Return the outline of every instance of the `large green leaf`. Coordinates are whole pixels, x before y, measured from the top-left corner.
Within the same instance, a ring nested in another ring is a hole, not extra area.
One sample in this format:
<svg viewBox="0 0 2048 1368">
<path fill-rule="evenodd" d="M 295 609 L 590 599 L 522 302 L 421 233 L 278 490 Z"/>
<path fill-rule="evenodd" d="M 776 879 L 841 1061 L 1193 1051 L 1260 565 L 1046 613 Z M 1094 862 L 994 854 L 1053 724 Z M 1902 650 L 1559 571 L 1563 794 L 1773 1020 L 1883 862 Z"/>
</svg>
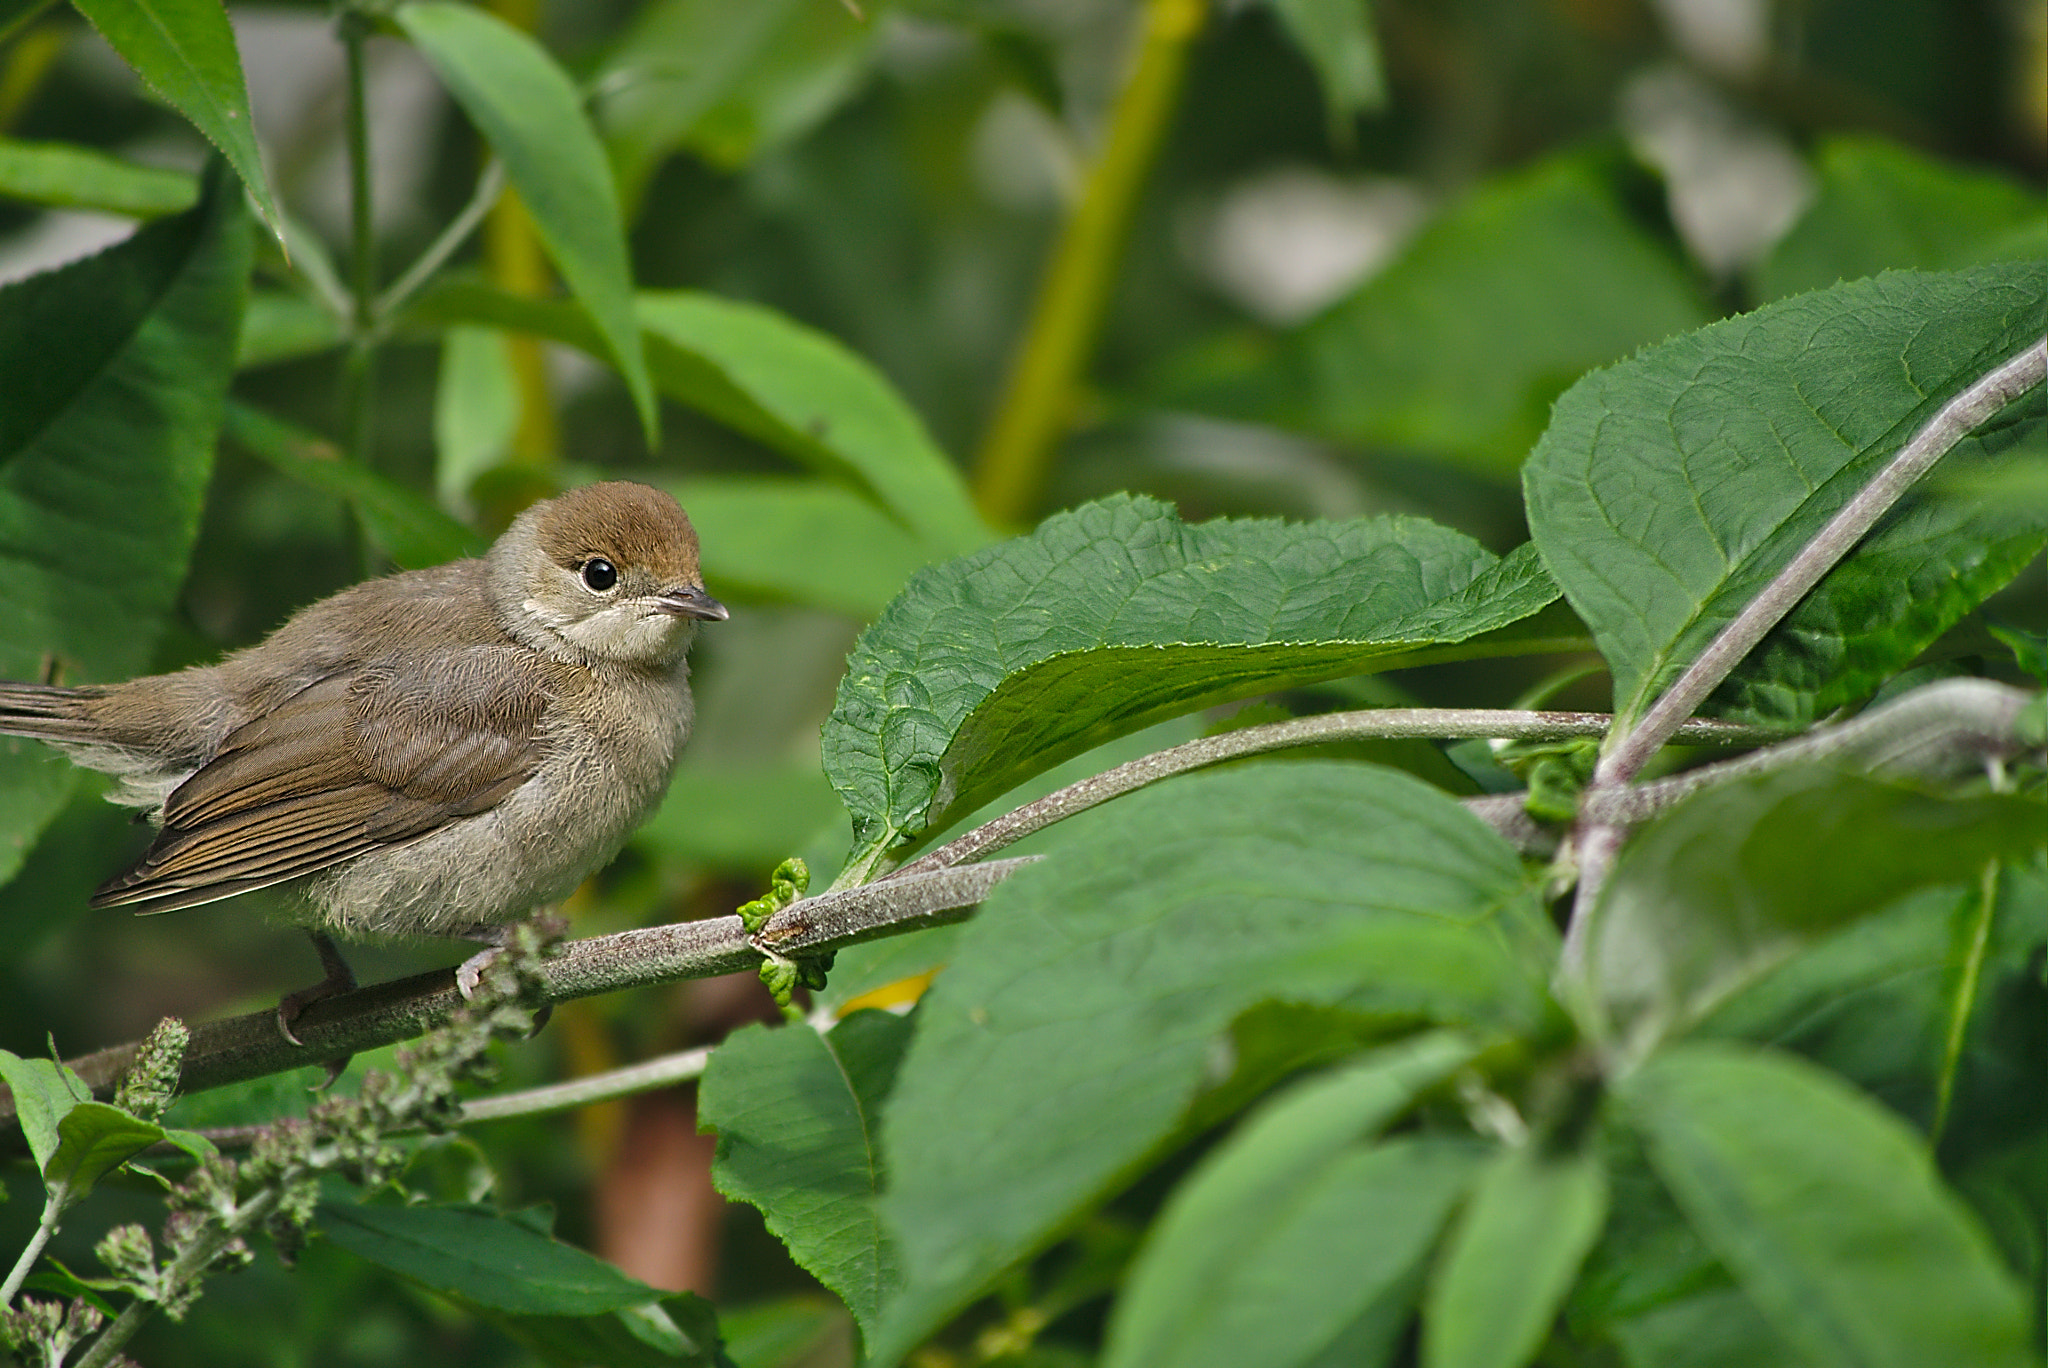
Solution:
<svg viewBox="0 0 2048 1368">
<path fill-rule="evenodd" d="M 1784 301 L 1671 341 L 1583 379 L 1559 401 L 1550 426 L 1523 471 L 1531 530 L 1546 562 L 1609 660 L 1619 724 L 1634 718 L 1870 479 L 1942 404 L 2041 335 L 2040 299 L 2048 292 L 2048 262 L 1987 267 L 1954 274 L 1895 273 Z M 1849 642 L 1844 652 L 1873 668 L 1917 651 L 1916 636 L 1881 632 Z M 1974 529 L 1947 537 L 1943 554 L 1968 559 L 1982 538 Z M 1859 618 L 1919 624 L 1923 618 L 1900 608 Z M 1910 588 L 1893 581 L 1888 592 L 1903 597 Z"/>
<path fill-rule="evenodd" d="M 435 394 L 433 424 L 436 451 L 435 482 L 440 499 L 451 507 L 465 507 L 478 476 L 505 460 L 519 427 L 522 401 L 512 360 L 511 339 L 499 330 L 457 325 L 444 330 Z"/>
<path fill-rule="evenodd" d="M 1416 1262 L 1434 1238 L 1473 1164 L 1473 1154 L 1373 1148 L 1371 1139 L 1423 1091 L 1440 1083 L 1475 1054 L 1474 1044 L 1448 1033 L 1420 1036 L 1294 1086 L 1260 1108 L 1181 1185 L 1150 1232 L 1112 1313 L 1104 1368 L 1258 1364 L 1276 1367 L 1309 1360 L 1375 1308 L 1378 1330 L 1397 1333 L 1406 1322 L 1418 1280 Z M 1407 1202 L 1390 1201 L 1385 1178 L 1423 1181 Z M 1336 1251 L 1362 1239 L 1366 1248 Z"/>
<path fill-rule="evenodd" d="M 149 1147 L 166 1139 L 165 1129 L 106 1103 L 85 1100 L 68 1109 L 57 1125 L 61 1142 L 44 1167 L 44 1176 L 51 1184 L 63 1184 L 73 1198 L 82 1196 L 103 1178 Z"/>
<path fill-rule="evenodd" d="M 2027 798 L 1999 794 L 1950 800 L 1866 777 L 1797 769 L 1723 785 L 1691 798 L 1639 834 L 1625 849 L 1603 891 L 1589 928 L 1592 989 L 1622 1025 L 1650 1035 L 1685 1023 L 1812 940 L 1921 886 L 1972 879 L 1988 860 L 2048 847 L 2048 807 Z"/>
<path fill-rule="evenodd" d="M 716 1049 L 700 1086 L 700 1121 L 719 1135 L 713 1176 L 721 1194 L 760 1207 L 769 1230 L 783 1240 L 796 1262 L 844 1300 L 858 1322 L 871 1334 L 882 1300 L 900 1289 L 899 1263 L 873 1206 L 884 1179 L 879 1144 L 880 1105 L 891 1084 L 910 1030 L 906 1019 L 867 1010 L 849 1015 L 825 1035 L 802 1025 L 774 1030 L 756 1026 L 735 1033 Z"/>
<path fill-rule="evenodd" d="M 183 115 L 229 160 L 273 234 L 282 240 L 282 222 L 263 171 L 234 33 L 223 5 L 216 0 L 73 0 L 73 4 L 150 87 Z"/>
<path fill-rule="evenodd" d="M 1554 599 L 1556 590 L 1525 553 L 1499 560 L 1465 536 L 1420 519 L 1399 518 L 1296 524 L 1273 520 L 1222 520 L 1190 526 L 1156 500 L 1118 496 L 1049 519 L 1035 533 L 920 574 L 857 643 L 823 739 L 825 766 L 854 819 L 857 863 L 974 808 L 1055 762 L 1155 720 L 1252 693 L 1381 668 L 1424 647 L 1458 642 L 1529 615 Z"/>
<path fill-rule="evenodd" d="M 722 169 L 738 167 L 762 152 L 795 139 L 833 111 L 858 88 L 886 23 L 871 4 L 857 14 L 842 6 L 813 4 L 808 0 L 759 0 L 738 6 L 720 0 L 659 0 L 640 9 L 606 60 L 601 80 L 607 92 L 598 110 L 627 203 L 637 203 L 649 177 L 669 154 L 686 147 Z"/>
<path fill-rule="evenodd" d="M 1704 709 L 1733 720 L 1790 728 L 1806 727 L 1840 708 L 1859 703 L 1998 590 L 2011 583 L 2048 543 L 2048 518 L 2019 498 L 1995 499 L 1968 485 L 1991 474 L 2017 472 L 1990 464 L 1985 442 L 1972 437 L 1944 459 L 1944 467 L 1963 487 L 1945 479 L 1909 493 L 1849 557 L 1786 616 L 1717 689 Z M 2000 447 L 2015 433 L 1998 433 Z M 2019 424 L 2022 433 L 2042 425 Z"/>
<path fill-rule="evenodd" d="M 1534 1361 L 1589 1248 L 1599 1236 L 1607 1207 L 1607 1175 L 1601 1155 L 1591 1146 L 1550 1154 L 1539 1140 L 1497 1156 L 1482 1175 L 1450 1235 L 1426 1296 L 1422 1346 L 1423 1368 L 1519 1368 Z"/>
<path fill-rule="evenodd" d="M 760 484 L 721 480 L 707 484 L 710 501 L 724 503 L 734 515 L 766 515 L 761 527 L 738 536 L 737 579 L 796 599 L 822 590 L 816 573 L 797 563 L 769 569 L 770 556 L 788 557 L 788 545 L 775 540 L 790 531 L 790 513 L 835 537 L 857 535 L 884 518 L 875 564 L 863 566 L 824 606 L 847 608 L 870 603 L 881 576 L 982 546 L 991 536 L 976 514 L 958 472 L 926 432 L 920 418 L 873 367 L 832 338 L 764 307 L 692 292 L 643 292 L 639 302 L 654 381 L 660 392 L 805 465 L 870 506 L 866 517 L 833 494 L 794 490 L 790 509 L 772 510 Z M 570 302 L 522 298 L 471 280 L 453 279 L 422 292 L 408 318 L 424 326 L 477 325 L 534 334 L 597 354 L 601 345 L 585 311 Z"/>
<path fill-rule="evenodd" d="M 884 1361 L 904 1351 L 996 1276 L 1131 1177 L 1146 1156 L 1171 1140 L 1214 1075 L 1227 1028 L 1264 1001 L 1337 1006 L 1380 1028 L 1429 1019 L 1497 1027 L 1521 1008 L 1472 998 L 1469 965 L 1441 955 L 1392 956 L 1340 972 L 1310 972 L 1315 954 L 1375 928 L 1429 929 L 1511 967 L 1538 914 L 1516 856 L 1493 832 L 1427 784 L 1374 766 L 1279 761 L 1176 778 L 1070 820 L 1053 836 L 1053 857 L 1007 880 L 961 933 L 952 961 L 920 1006 L 917 1032 L 883 1116 L 890 1180 L 881 1208 L 902 1253 L 907 1290 L 888 1304 L 870 1351 Z"/>
<path fill-rule="evenodd" d="M 1610 1329 L 1625 1368 L 1727 1368 L 1738 1363 L 1743 1368 L 1813 1368 L 1814 1360 L 1790 1347 L 1741 1291 L 1721 1284 L 1693 1291 L 1616 1321 Z"/>
<path fill-rule="evenodd" d="M 638 310 L 663 392 L 863 493 L 942 556 L 978 549 L 989 540 L 956 468 L 928 435 L 921 420 L 873 366 L 834 339 L 765 308 L 698 292 L 643 292 Z"/>
<path fill-rule="evenodd" d="M 604 152 L 571 79 L 533 39 L 482 9 L 449 3 L 410 3 L 399 6 L 394 17 L 501 159 L 549 254 L 602 337 L 603 355 L 620 371 L 651 443 L 658 428 L 653 388 L 633 307 L 631 271 L 617 192 Z"/>
<path fill-rule="evenodd" d="M 0 514 L 0 677 L 35 678 L 52 662 L 70 679 L 115 679 L 141 673 L 182 581 L 194 538 L 232 362 L 252 257 L 251 233 L 238 188 L 217 168 L 198 207 L 184 215 L 159 221 L 99 255 L 0 289 Z M 0 879 L 12 875 L 25 848 L 70 790 L 68 770 L 32 743 L 0 743 Z"/>
<path fill-rule="evenodd" d="M 761 306 L 694 292 L 652 290 L 638 296 L 652 374 L 660 392 L 811 468 L 865 500 L 898 526 L 893 536 L 922 541 L 925 556 L 960 554 L 989 541 L 957 470 L 932 440 L 916 413 L 872 366 L 831 337 Z M 541 336 L 594 353 L 601 347 L 587 314 L 572 303 L 522 298 L 471 280 L 453 279 L 437 285 L 416 299 L 410 321 L 431 326 L 482 325 Z"/>
<path fill-rule="evenodd" d="M 2048 199 L 2001 175 L 1932 159 L 1891 141 L 1850 137 L 1823 143 L 1816 158 L 1819 188 L 1814 204 L 1756 270 L 1756 294 L 1764 301 L 1892 269 L 1944 270 L 1970 266 L 2004 255 L 2040 255 L 2048 246 L 2048 237 L 2036 238 L 2031 252 L 2019 252 L 2015 231 L 2048 224 Z"/>
<path fill-rule="evenodd" d="M 2014 1368 L 2036 1362 L 2022 1288 L 1999 1263 L 1981 1229 L 1943 1186 L 1919 1135 L 1827 1072 L 1788 1057 L 1737 1047 L 1699 1043 L 1668 1049 L 1620 1085 L 1620 1097 L 1649 1141 L 1651 1159 L 1690 1221 L 1776 1328 L 1817 1364 L 1843 1368 L 1921 1368 L 1933 1364 L 1969 1364 L 1976 1368 Z"/>
<path fill-rule="evenodd" d="M 236 401 L 228 404 L 224 431 L 233 441 L 290 479 L 348 501 L 370 539 L 402 568 L 418 568 L 481 553 L 486 545 L 485 539 L 412 490 L 364 466 L 350 462 L 336 446 L 315 434 Z"/>
<path fill-rule="evenodd" d="M 0 1080 L 5 1082 L 13 1099 L 15 1118 L 28 1144 L 39 1172 L 52 1162 L 64 1140 L 59 1127 L 64 1116 L 79 1104 L 79 1100 L 90 1092 L 73 1071 L 53 1060 L 21 1057 L 0 1048 Z"/>
<path fill-rule="evenodd" d="M 1810 1059 L 1844 1077 L 1919 1128 L 1932 1131 L 1949 1096 L 1944 1142 L 1957 1154 L 2002 1146 L 2027 1135 L 2048 1134 L 2048 1095 L 2024 1084 L 2035 1075 L 2043 993 L 2040 956 L 2048 940 L 2048 858 L 2004 865 L 1994 879 L 1996 897 L 1986 925 L 1982 877 L 1921 889 L 1801 950 L 1710 1010 L 1692 1035 L 1769 1043 Z"/>
<path fill-rule="evenodd" d="M 862 620 L 876 617 L 913 574 L 939 557 L 929 546 L 870 500 L 841 484 L 779 477 L 713 476 L 674 482 L 669 486 L 686 508 L 703 541 L 706 576 L 724 592 L 739 591 L 749 597 L 836 610 Z"/>
<path fill-rule="evenodd" d="M 685 1294 L 680 1300 L 637 1281 L 598 1257 L 552 1238 L 544 1218 L 529 1213 L 509 1214 L 471 1205 L 367 1205 L 323 1201 L 316 1217 L 320 1229 L 335 1245 L 492 1320 L 553 1364 L 608 1363 L 624 1368 L 718 1368 L 726 1363 L 699 1302 Z"/>
<path fill-rule="evenodd" d="M 320 1209 L 319 1225 L 337 1245 L 430 1288 L 490 1309 L 532 1315 L 591 1315 L 656 1301 L 659 1293 L 585 1251 L 555 1240 L 545 1229 L 545 1222 L 472 1205 L 400 1205 L 327 1202 Z"/>
<path fill-rule="evenodd" d="M 63 143 L 29 142 L 0 137 L 0 196 L 50 207 L 82 209 L 154 217 L 189 209 L 197 198 L 198 182 L 192 174 L 139 165 L 87 147 Z"/>
<path fill-rule="evenodd" d="M 1181 1368 L 1229 1368 L 1253 1362 L 1268 1368 L 1376 1368 L 1393 1363 L 1413 1314 L 1429 1257 L 1456 1203 L 1482 1167 L 1485 1149 L 1469 1139 L 1422 1135 L 1351 1148 L 1300 1172 L 1255 1224 L 1235 1229 L 1207 1228 L 1189 1234 L 1227 1257 L 1214 1266 L 1218 1276 L 1202 1287 L 1183 1289 L 1182 1320 L 1162 1342 L 1143 1344 L 1115 1363 Z"/>
<path fill-rule="evenodd" d="M 1439 453 L 1506 477 L 1542 431 L 1552 400 L 1585 371 L 1710 319 L 1706 305 L 1676 257 L 1628 219 L 1602 160 L 1575 155 L 1491 182 L 1425 229 L 1390 267 L 1308 326 L 1285 349 L 1307 372 L 1311 390 L 1307 426 L 1337 440 Z"/>
</svg>

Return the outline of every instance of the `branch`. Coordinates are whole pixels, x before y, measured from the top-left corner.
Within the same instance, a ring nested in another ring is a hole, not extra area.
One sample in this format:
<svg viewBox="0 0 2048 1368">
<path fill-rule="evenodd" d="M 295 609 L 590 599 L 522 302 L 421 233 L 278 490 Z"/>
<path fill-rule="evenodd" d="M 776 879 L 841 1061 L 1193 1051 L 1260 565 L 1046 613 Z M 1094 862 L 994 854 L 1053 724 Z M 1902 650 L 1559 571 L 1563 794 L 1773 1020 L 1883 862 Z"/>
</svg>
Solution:
<svg viewBox="0 0 2048 1368">
<path fill-rule="evenodd" d="M 434 241 L 400 277 L 378 297 L 373 308 L 377 327 L 386 327 L 445 263 L 472 235 L 501 197 L 506 181 L 506 174 L 502 161 L 494 157 L 485 166 L 470 200 Z"/>
<path fill-rule="evenodd" d="M 1204 738 L 1148 755 L 1078 782 L 1001 816 L 900 868 L 884 881 L 917 875 L 979 859 L 1060 820 L 1164 778 L 1244 756 L 1341 740 L 1479 738 L 1548 742 L 1605 735 L 1613 719 L 1607 714 L 1487 709 L 1375 709 L 1322 715 L 1245 728 Z M 1678 728 L 1678 739 L 1698 744 L 1759 745 L 1783 738 L 1781 731 L 1696 718 Z M 1495 800 L 1475 800 L 1467 805 L 1519 846 L 1521 833 L 1535 829 L 1522 812 L 1519 794 Z"/>
<path fill-rule="evenodd" d="M 1743 757 L 1706 766 L 1650 783 L 1588 791 L 1581 810 L 1603 824 L 1625 825 L 1643 822 L 1698 792 L 1727 782 L 1805 764 L 1831 764 L 1894 779 L 1946 780 L 2020 753 L 2020 715 L 2033 696 L 2020 689 L 1983 679 L 1954 679 L 1923 686 L 1856 718 Z"/>
<path fill-rule="evenodd" d="M 2038 695 L 1986 679 L 1945 680 L 1916 689 L 1856 718 L 1740 758 L 1706 766 L 1648 784 L 1589 788 L 1581 800 L 1581 824 L 1610 846 L 1605 855 L 1610 866 L 1628 826 L 1643 822 L 1702 790 L 1726 782 L 1804 764 L 1830 764 L 1893 779 L 1949 780 L 2040 746 L 2023 735 L 2023 713 Z M 1583 970 L 1584 946 L 1577 930 L 1585 924 L 1575 909 L 1562 960 L 1562 971 L 1573 976 Z"/>
<path fill-rule="evenodd" d="M 1339 739 L 1464 736 L 1551 740 L 1600 735 L 1611 719 L 1599 713 L 1417 709 L 1333 714 L 1244 729 L 1170 748 L 1082 781 L 999 818 L 873 884 L 799 901 L 772 918 L 758 939 L 748 939 L 736 916 L 624 932 L 571 943 L 544 967 L 548 1002 L 746 969 L 768 949 L 787 956 L 823 952 L 921 927 L 958 921 L 995 886 L 1036 856 L 961 866 L 1072 814 L 1167 776 L 1242 756 Z M 1591 814 L 1616 835 L 1707 786 L 1794 764 L 1833 760 L 1886 774 L 1935 777 L 2016 752 L 2026 692 L 1982 680 L 1954 680 L 1916 690 L 1853 721 L 1666 780 L 1587 797 Z M 416 1036 L 444 1020 L 461 1002 L 451 969 L 369 987 L 312 1005 L 294 1025 L 306 1045 L 297 1049 L 280 1039 L 271 1010 L 195 1027 L 178 1088 L 190 1092 L 338 1058 Z M 596 1076 L 466 1104 L 467 1119 L 482 1120 L 571 1107 L 667 1085 L 700 1074 L 707 1051 L 693 1049 Z M 1466 808 L 1526 851 L 1551 837 L 1526 814 L 1520 793 L 1464 799 Z M 1756 728 L 1695 718 L 1677 729 L 1676 740 L 1729 745 L 1757 744 L 1779 735 Z M 136 1048 L 129 1043 L 70 1062 L 95 1093 L 105 1095 L 125 1070 Z M 0 1094 L 0 1121 L 13 1115 L 11 1098 Z"/>
<path fill-rule="evenodd" d="M 1986 681 L 1958 680 L 1927 686 L 1849 723 L 1784 742 L 1776 747 L 1654 783 L 1618 790 L 1602 818 L 1620 824 L 1644 821 L 1703 788 L 1790 765 L 1824 761 L 1849 762 L 1887 774 L 1932 778 L 2014 752 L 2020 713 L 2030 695 Z M 1195 764 L 1365 729 L 1378 736 L 1429 736 L 1465 732 L 1540 740 L 1599 735 L 1608 720 L 1604 715 L 1571 713 L 1385 710 L 1250 728 L 1159 753 L 1032 804 L 1044 824 L 1078 810 L 1082 798 L 1100 803 L 1110 787 L 1097 782 L 1124 771 L 1160 777 L 1180 758 Z M 560 1111 L 667 1086 L 701 1076 L 713 1047 L 706 1045 L 583 1078 L 471 1100 L 464 1104 L 464 1123 Z M 1526 852 L 1555 841 L 1555 833 L 1527 816 L 1522 793 L 1465 799 L 1463 805 Z M 929 861 L 971 858 L 1021 835 L 1015 812 L 963 839 L 925 858 Z M 1757 729 L 1695 719 L 1679 730 L 1681 739 L 1738 743 L 1758 740 Z M 939 866 L 926 869 L 908 866 L 878 887 L 906 878 L 929 877 Z M 227 1146 L 240 1138 L 236 1133 L 208 1132 L 216 1142 Z"/>
<path fill-rule="evenodd" d="M 757 940 L 749 940 L 736 916 L 634 930 L 572 942 L 545 965 L 545 999 L 555 1002 L 647 985 L 735 972 L 758 965 L 766 948 L 790 956 L 827 952 L 908 929 L 962 920 L 988 891 L 1034 858 L 1024 857 L 880 883 L 800 901 L 775 915 Z M 293 1025 L 304 1046 L 295 1048 L 280 1036 L 273 1009 L 193 1027 L 177 1092 L 184 1094 L 349 1056 L 417 1036 L 445 1020 L 462 1003 L 451 968 L 371 986 L 310 1005 Z M 107 1096 L 132 1059 L 137 1045 L 129 1042 L 68 1062 L 98 1096 Z M 0 1122 L 13 1119 L 13 1102 L 10 1094 L 0 1104 Z"/>
</svg>

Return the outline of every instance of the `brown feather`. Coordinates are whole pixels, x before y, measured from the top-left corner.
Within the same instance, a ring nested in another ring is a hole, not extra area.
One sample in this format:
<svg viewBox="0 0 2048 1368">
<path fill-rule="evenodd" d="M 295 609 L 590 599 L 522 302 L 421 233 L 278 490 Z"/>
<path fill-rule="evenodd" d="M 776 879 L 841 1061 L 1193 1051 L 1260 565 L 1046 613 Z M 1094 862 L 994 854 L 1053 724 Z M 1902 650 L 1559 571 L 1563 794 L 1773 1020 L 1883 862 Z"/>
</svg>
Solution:
<svg viewBox="0 0 2048 1368">
<path fill-rule="evenodd" d="M 218 755 L 172 792 L 164 804 L 162 833 L 136 865 L 95 892 L 93 906 L 149 902 L 163 910 L 299 877 L 372 850 L 416 840 L 452 820 L 486 811 L 530 776 L 542 759 L 541 717 L 560 686 L 560 669 L 523 650 L 493 646 L 473 646 L 403 663 L 383 661 L 316 681 L 229 735 Z"/>
</svg>

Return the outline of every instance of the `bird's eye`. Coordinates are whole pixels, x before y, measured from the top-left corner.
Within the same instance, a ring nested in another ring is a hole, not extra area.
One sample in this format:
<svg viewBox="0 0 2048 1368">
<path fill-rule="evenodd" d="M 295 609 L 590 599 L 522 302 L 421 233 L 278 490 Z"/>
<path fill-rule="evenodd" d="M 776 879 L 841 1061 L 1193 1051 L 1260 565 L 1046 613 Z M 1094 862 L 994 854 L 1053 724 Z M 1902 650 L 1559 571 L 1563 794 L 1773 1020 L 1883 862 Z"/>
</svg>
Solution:
<svg viewBox="0 0 2048 1368">
<path fill-rule="evenodd" d="M 586 587 L 595 592 L 605 592 L 614 587 L 618 577 L 616 568 L 611 562 L 601 557 L 593 557 L 581 565 L 581 578 Z"/>
</svg>

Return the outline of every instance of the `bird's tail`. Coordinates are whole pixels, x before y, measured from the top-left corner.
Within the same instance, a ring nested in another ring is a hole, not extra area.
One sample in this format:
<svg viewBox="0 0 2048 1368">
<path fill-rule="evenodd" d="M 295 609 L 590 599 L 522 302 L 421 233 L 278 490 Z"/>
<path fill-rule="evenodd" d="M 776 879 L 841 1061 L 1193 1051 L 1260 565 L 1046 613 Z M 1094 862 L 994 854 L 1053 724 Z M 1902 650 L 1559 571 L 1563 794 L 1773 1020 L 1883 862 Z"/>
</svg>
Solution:
<svg viewBox="0 0 2048 1368">
<path fill-rule="evenodd" d="M 94 737 L 92 723 L 84 705 L 102 691 L 89 688 L 73 688 L 23 683 L 0 682 L 0 734 L 54 741 L 90 742 Z"/>
</svg>

